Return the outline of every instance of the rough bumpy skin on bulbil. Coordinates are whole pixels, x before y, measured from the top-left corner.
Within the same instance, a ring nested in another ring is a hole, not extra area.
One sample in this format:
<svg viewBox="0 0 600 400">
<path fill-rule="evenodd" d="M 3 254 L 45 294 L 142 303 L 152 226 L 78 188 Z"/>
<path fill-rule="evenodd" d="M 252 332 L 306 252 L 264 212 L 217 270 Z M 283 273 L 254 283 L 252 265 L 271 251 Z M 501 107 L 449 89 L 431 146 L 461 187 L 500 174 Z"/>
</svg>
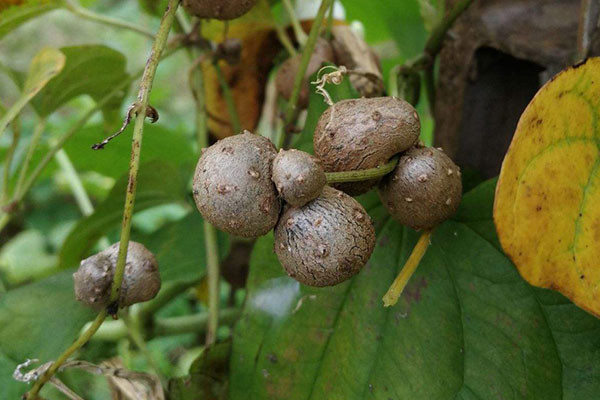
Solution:
<svg viewBox="0 0 600 400">
<path fill-rule="evenodd" d="M 193 185 L 194 197 L 198 209 L 206 220 L 217 228 L 234 235 L 251 238 L 263 235 L 273 228 L 277 222 L 280 209 L 280 203 L 276 189 L 271 179 L 272 162 L 277 153 L 275 147 L 267 138 L 245 131 L 244 133 L 226 138 L 205 149 L 196 167 Z"/>
<path fill-rule="evenodd" d="M 272 179 L 281 197 L 289 204 L 298 207 L 303 205 L 319 196 L 326 184 L 326 177 L 322 166 L 319 160 L 315 157 L 305 152 L 293 149 L 289 150 L 280 150 L 273 163 Z"/>
<path fill-rule="evenodd" d="M 408 149 L 417 141 L 420 130 L 420 124 L 418 114 L 412 106 L 403 100 L 393 97 L 368 98 L 343 100 L 332 105 L 321 115 L 314 134 L 314 148 L 315 154 L 323 163 L 326 172 L 359 170 L 377 167 L 386 163 L 391 157 Z M 352 195 L 362 194 L 378 183 L 377 179 L 372 181 L 339 184 L 334 186 Z"/>
<path fill-rule="evenodd" d="M 302 283 L 311 286 L 331 286 L 343 282 L 358 273 L 370 258 L 375 244 L 375 232 L 371 219 L 360 203 L 346 194 L 327 185 L 320 196 L 302 207 L 287 207 L 275 230 L 275 251 L 282 265 L 290 276 Z"/>
<path fill-rule="evenodd" d="M 322 64 L 326 62 L 334 62 L 334 56 L 332 47 L 325 39 L 319 39 L 316 43 L 315 48 L 306 71 L 299 97 L 298 104 L 298 108 L 305 109 L 308 105 L 310 85 L 308 81 L 311 75 L 318 71 Z M 276 75 L 276 87 L 278 92 L 284 99 L 289 100 L 291 96 L 293 89 L 295 77 L 301 60 L 302 53 L 290 58 L 283 62 Z"/>
<path fill-rule="evenodd" d="M 96 309 L 100 309 L 107 306 L 109 301 L 111 288 L 119 250 L 119 243 L 115 243 L 103 251 L 82 261 L 78 270 L 73 274 L 74 280 L 75 293 L 77 300 Z M 153 254 L 140 243 L 129 241 L 127 258 L 119 301 L 119 307 L 124 307 L 137 303 L 147 301 L 155 297 L 161 286 L 161 282 L 158 270 L 158 264 Z"/>
<path fill-rule="evenodd" d="M 212 18 L 222 20 L 228 20 L 237 18 L 248 12 L 255 4 L 257 0 L 183 0 L 183 5 L 187 12 L 199 18 Z"/>
<path fill-rule="evenodd" d="M 382 203 L 393 217 L 401 223 L 416 229 L 429 229 L 442 222 L 454 214 L 458 207 L 461 199 L 462 185 L 459 167 L 442 151 L 434 148 L 413 148 L 405 153 L 400 159 L 399 163 L 395 170 L 384 178 L 379 187 L 379 195 Z"/>
</svg>

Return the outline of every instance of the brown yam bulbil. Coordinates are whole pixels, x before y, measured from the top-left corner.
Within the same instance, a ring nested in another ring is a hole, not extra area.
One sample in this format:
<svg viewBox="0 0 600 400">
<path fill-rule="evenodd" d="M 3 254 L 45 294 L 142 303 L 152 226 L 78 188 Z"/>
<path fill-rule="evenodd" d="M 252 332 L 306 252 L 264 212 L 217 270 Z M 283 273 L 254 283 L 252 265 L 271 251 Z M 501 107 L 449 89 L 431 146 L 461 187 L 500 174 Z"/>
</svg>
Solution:
<svg viewBox="0 0 600 400">
<path fill-rule="evenodd" d="M 120 243 L 116 243 L 101 252 L 82 261 L 78 270 L 73 274 L 76 299 L 81 302 L 96 309 L 100 309 L 108 306 L 114 273 L 116 267 Z M 147 301 L 155 297 L 159 290 L 161 285 L 157 262 L 153 254 L 140 243 L 129 241 L 128 251 L 119 301 L 119 307 L 124 307 L 137 303 Z"/>
<path fill-rule="evenodd" d="M 222 20 L 229 20 L 237 18 L 248 12 L 255 4 L 257 0 L 183 0 L 183 5 L 188 13 L 199 18 L 210 18 Z"/>
<path fill-rule="evenodd" d="M 203 151 L 195 171 L 193 186 L 196 205 L 204 218 L 217 228 L 234 235 L 251 238 L 263 235 L 273 228 L 277 222 L 280 209 L 280 203 L 275 186 L 271 180 L 271 164 L 277 153 L 275 148 L 269 139 L 246 131 L 242 134 L 232 136 L 219 141 Z"/>
<path fill-rule="evenodd" d="M 311 286 L 331 286 L 343 282 L 358 273 L 370 258 L 375 242 L 375 232 L 371 219 L 362 206 L 354 199 L 341 191 L 325 186 L 321 195 L 302 207 L 287 207 L 282 216 L 275 230 L 275 251 L 282 265 L 290 276 L 302 283 Z"/>
<path fill-rule="evenodd" d="M 317 41 L 303 80 L 297 105 L 302 109 L 306 108 L 308 105 L 310 86 L 308 81 L 311 75 L 318 71 L 324 62 L 334 62 L 334 56 L 332 46 L 324 39 L 318 39 Z M 292 94 L 295 77 L 297 73 L 301 59 L 302 54 L 298 54 L 290 58 L 283 62 L 276 75 L 276 87 L 278 92 L 284 99 L 289 100 Z"/>
<path fill-rule="evenodd" d="M 331 106 L 321 115 L 314 134 L 314 147 L 315 155 L 322 161 L 326 172 L 359 170 L 377 167 L 386 163 L 391 157 L 408 149 L 417 141 L 420 130 L 420 124 L 418 114 L 410 104 L 403 100 L 393 97 L 381 97 L 343 100 Z M 378 180 L 338 184 L 333 186 L 352 195 L 364 193 L 377 184 Z"/>
<path fill-rule="evenodd" d="M 447 155 L 440 150 L 433 148 L 414 148 L 406 152 L 400 159 L 399 163 L 395 170 L 384 178 L 379 186 L 379 195 L 382 203 L 396 220 L 415 229 L 429 229 L 442 222 L 454 214 L 458 207 L 461 199 L 462 186 L 459 168 L 454 163 Z"/>
<path fill-rule="evenodd" d="M 298 207 L 303 205 L 319 196 L 326 184 L 326 177 L 322 166 L 319 160 L 315 157 L 305 152 L 293 149 L 289 150 L 280 150 L 273 163 L 272 179 L 280 195 L 288 204 Z"/>
</svg>

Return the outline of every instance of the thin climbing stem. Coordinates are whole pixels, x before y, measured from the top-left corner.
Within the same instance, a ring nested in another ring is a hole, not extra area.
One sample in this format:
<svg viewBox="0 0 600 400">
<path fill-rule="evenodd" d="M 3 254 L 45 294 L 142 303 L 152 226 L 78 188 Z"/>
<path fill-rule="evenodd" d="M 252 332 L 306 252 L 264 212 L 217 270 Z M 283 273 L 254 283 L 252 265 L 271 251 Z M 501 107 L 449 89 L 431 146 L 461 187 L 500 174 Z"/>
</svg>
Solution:
<svg viewBox="0 0 600 400">
<path fill-rule="evenodd" d="M 296 16 L 294 8 L 290 0 L 282 0 L 283 7 L 288 15 L 295 36 L 297 41 L 300 45 L 300 47 L 304 47 L 307 40 L 307 36 L 302 27 L 299 21 Z"/>
<path fill-rule="evenodd" d="M 331 4 L 327 18 L 326 33 L 325 35 L 328 40 L 331 39 L 332 35 L 332 29 L 334 21 L 334 14 L 335 2 L 334 0 Z"/>
<path fill-rule="evenodd" d="M 193 314 L 174 317 L 159 318 L 155 318 L 150 329 L 146 330 L 145 334 L 146 340 L 158 337 L 171 336 L 190 333 L 199 334 L 205 333 L 208 327 L 210 314 L 207 312 Z M 115 342 L 128 337 L 128 328 L 122 320 L 106 320 L 102 326 L 91 340 L 94 341 L 108 341 Z M 219 324 L 223 326 L 232 326 L 237 320 L 241 312 L 239 308 L 232 307 L 222 309 L 219 314 Z"/>
<path fill-rule="evenodd" d="M 59 165 L 70 187 L 77 204 L 81 212 L 84 216 L 88 216 L 92 214 L 94 210 L 92 203 L 71 161 L 64 149 L 60 149 L 55 155 L 55 159 Z"/>
<path fill-rule="evenodd" d="M 107 315 L 107 310 L 102 310 L 96 317 L 92 324 L 90 326 L 70 347 L 66 349 L 41 377 L 37 380 L 29 392 L 25 395 L 25 399 L 32 400 L 37 400 L 37 396 L 43 385 L 51 379 L 60 367 L 68 358 L 90 340 L 90 339 L 100 327 L 104 321 Z"/>
<path fill-rule="evenodd" d="M 236 134 L 241 131 L 242 127 L 233 96 L 232 92 L 219 64 L 217 60 L 213 64 L 218 79 L 223 92 L 223 95 L 226 103 L 232 126 L 233 133 Z"/>
<path fill-rule="evenodd" d="M 46 123 L 47 123 L 45 118 L 40 118 L 36 124 L 34 129 L 28 149 L 20 171 L 18 180 L 15 189 L 15 193 L 17 194 L 21 192 L 25 181 L 26 175 L 28 171 L 33 155 L 41 137 L 46 127 Z"/>
<path fill-rule="evenodd" d="M 423 71 L 430 109 L 434 111 L 435 99 L 435 60 L 442 48 L 444 40 L 448 32 L 456 20 L 473 2 L 473 0 L 459 0 L 454 6 L 434 28 L 426 43 L 423 52 L 416 57 L 406 62 L 402 67 L 406 70 L 417 72 Z M 402 69 L 397 67 L 396 73 L 400 73 Z"/>
<path fill-rule="evenodd" d="M 384 306 L 387 307 L 395 305 L 397 302 L 408 282 L 416 270 L 430 243 L 430 239 L 433 231 L 433 229 L 423 231 L 418 241 L 402 269 L 383 298 Z"/>
<path fill-rule="evenodd" d="M 219 314 L 219 283 L 220 277 L 217 241 L 216 232 L 215 228 L 209 223 L 204 220 L 204 229 L 206 252 L 206 261 L 208 281 L 209 297 L 209 317 L 205 342 L 207 346 L 214 344 L 218 328 Z"/>
<path fill-rule="evenodd" d="M 13 126 L 12 133 L 12 141 L 10 146 L 5 156 L 4 170 L 3 181 L 2 189 L 0 197 L 0 205 L 4 205 L 8 199 L 9 195 L 10 179 L 10 172 L 12 164 L 14 153 L 18 144 L 20 137 L 21 132 L 19 119 L 18 118 L 12 121 Z"/>
<path fill-rule="evenodd" d="M 55 159 L 62 171 L 72 192 L 76 202 L 81 212 L 85 216 L 89 216 L 94 212 L 94 208 L 90 198 L 77 172 L 65 150 L 61 148 L 55 155 Z M 100 248 L 106 248 L 110 246 L 110 242 L 106 236 L 102 236 L 99 242 Z"/>
<path fill-rule="evenodd" d="M 208 321 L 205 340 L 207 347 L 215 343 L 219 320 L 219 286 L 220 270 L 217 238 L 215 229 L 208 221 L 204 220 L 203 224 L 206 253 L 206 267 L 208 279 L 209 298 L 208 301 L 209 308 Z M 196 73 L 192 75 L 194 79 L 192 86 L 195 94 L 196 104 L 196 124 L 198 148 L 202 149 L 208 146 L 208 137 L 207 118 L 205 106 L 204 91 L 204 85 L 202 71 L 198 68 Z M 239 128 L 235 131 L 239 132 Z"/>
<path fill-rule="evenodd" d="M 280 24 L 273 18 L 273 24 L 278 38 L 280 43 L 281 43 L 288 53 L 290 57 L 296 56 L 298 54 L 286 32 Z"/>
<path fill-rule="evenodd" d="M 302 52 L 302 55 L 294 81 L 294 84 L 291 96 L 287 105 L 284 122 L 284 129 L 287 129 L 292 122 L 297 112 L 297 105 L 305 74 L 317 41 L 324 18 L 327 11 L 333 2 L 333 0 L 322 0 L 322 1 L 312 25 L 308 38 Z M 281 148 L 286 141 L 286 135 L 284 134 L 279 136 L 278 148 Z"/>
<path fill-rule="evenodd" d="M 471 4 L 474 0 L 459 0 L 454 6 L 434 28 L 426 43 L 424 51 L 432 60 L 438 54 L 442 47 L 447 33 L 457 19 Z"/>
<path fill-rule="evenodd" d="M 336 172 L 329 172 L 325 173 L 328 184 L 350 182 L 365 181 L 382 177 L 392 172 L 398 163 L 399 157 L 395 157 L 384 165 L 368 169 Z"/>
<path fill-rule="evenodd" d="M 138 95 L 137 106 L 138 112 L 136 116 L 132 142 L 132 152 L 129 170 L 129 179 L 125 202 L 119 251 L 111 288 L 111 294 L 108 307 L 100 312 L 93 323 L 84 334 L 55 361 L 27 394 L 26 398 L 30 400 L 36 400 L 39 392 L 42 387 L 54 374 L 70 355 L 85 344 L 101 326 L 108 313 L 115 314 L 118 308 L 118 303 L 124 272 L 130 233 L 139 165 L 144 123 L 146 116 L 146 109 L 149 104 L 149 95 L 161 55 L 165 47 L 170 29 L 174 20 L 175 13 L 181 0 L 169 0 L 165 13 L 162 19 L 149 56 L 143 75 Z"/>
<path fill-rule="evenodd" d="M 130 235 L 131 224 L 134 207 L 137 184 L 137 174 L 139 169 L 141 149 L 146 111 L 149 104 L 149 96 L 161 55 L 166 45 L 168 37 L 180 0 L 169 0 L 166 11 L 160 23 L 142 78 L 137 100 L 137 112 L 134 125 L 132 141 L 132 149 L 129 170 L 129 177 L 125 200 L 119 249 L 111 290 L 109 308 L 117 303 L 120 293 L 124 272 Z"/>
<path fill-rule="evenodd" d="M 163 381 L 164 377 L 161 375 L 159 367 L 151 353 L 144 338 L 140 325 L 129 314 L 125 313 L 122 316 L 123 321 L 130 339 L 141 352 L 146 360 L 149 366 L 153 369 L 155 374 Z"/>
<path fill-rule="evenodd" d="M 79 17 L 85 19 L 116 28 L 128 30 L 142 35 L 150 39 L 154 39 L 154 33 L 138 26 L 122 20 L 95 13 L 83 7 L 74 0 L 65 0 L 63 4 L 66 10 Z"/>
</svg>

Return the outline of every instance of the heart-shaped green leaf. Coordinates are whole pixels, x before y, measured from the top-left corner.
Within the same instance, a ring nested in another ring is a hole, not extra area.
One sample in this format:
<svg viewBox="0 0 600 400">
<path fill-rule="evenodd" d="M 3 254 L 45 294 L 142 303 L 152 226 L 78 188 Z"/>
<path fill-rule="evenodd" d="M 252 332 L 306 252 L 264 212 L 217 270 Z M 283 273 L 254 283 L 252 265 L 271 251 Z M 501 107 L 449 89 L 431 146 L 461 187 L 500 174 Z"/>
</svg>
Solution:
<svg viewBox="0 0 600 400">
<path fill-rule="evenodd" d="M 373 195 L 363 199 L 375 222 L 377 230 L 377 246 L 367 266 L 353 279 L 336 287 L 317 289 L 304 286 L 284 275 L 272 250 L 273 236 L 260 238 L 252 258 L 245 311 L 235 330 L 230 379 L 230 400 L 245 399 L 345 399 L 501 399 L 593 399 L 600 390 L 600 322 L 576 307 L 559 294 L 529 286 L 498 247 L 491 214 L 495 182 L 484 184 L 465 196 L 461 210 L 455 219 L 437 228 L 429 249 L 396 307 L 384 308 L 380 299 L 412 249 L 418 234 L 392 221 Z"/>
</svg>

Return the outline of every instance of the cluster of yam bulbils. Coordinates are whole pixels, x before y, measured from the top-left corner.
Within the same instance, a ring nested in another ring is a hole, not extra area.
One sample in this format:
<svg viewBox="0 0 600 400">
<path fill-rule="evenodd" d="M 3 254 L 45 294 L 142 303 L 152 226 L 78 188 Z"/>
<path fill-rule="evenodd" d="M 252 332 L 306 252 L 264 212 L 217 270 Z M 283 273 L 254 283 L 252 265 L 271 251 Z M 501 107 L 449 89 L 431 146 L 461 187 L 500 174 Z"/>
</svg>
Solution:
<svg viewBox="0 0 600 400">
<path fill-rule="evenodd" d="M 219 229 L 234 235 L 251 238 L 263 235 L 274 229 L 274 250 L 288 275 L 306 285 L 321 287 L 339 284 L 359 272 L 369 259 L 375 245 L 375 230 L 370 217 L 361 204 L 351 196 L 363 194 L 376 185 L 383 205 L 396 220 L 415 229 L 430 229 L 456 212 L 461 196 L 461 181 L 459 169 L 445 153 L 438 149 L 419 145 L 420 122 L 417 113 L 409 103 L 394 97 L 381 97 L 343 100 L 331 106 L 321 115 L 313 137 L 315 156 L 295 149 L 277 151 L 270 139 L 247 132 L 223 139 L 204 150 L 195 170 L 193 189 L 195 202 L 203 217 Z M 400 154 L 397 168 L 381 179 L 327 185 L 326 172 L 355 171 L 381 166 Z"/>
<path fill-rule="evenodd" d="M 306 285 L 319 287 L 336 285 L 354 276 L 366 265 L 375 247 L 375 231 L 371 218 L 360 203 L 352 197 L 377 187 L 381 202 L 395 220 L 416 230 L 429 230 L 449 217 L 458 209 L 462 188 L 460 170 L 441 149 L 423 146 L 419 141 L 420 123 L 417 112 L 407 101 L 394 97 L 376 97 L 379 91 L 367 81 L 359 90 L 364 98 L 343 100 L 331 105 L 320 117 L 313 136 L 314 155 L 294 149 L 278 151 L 269 139 L 247 131 L 221 140 L 203 150 L 194 174 L 193 193 L 197 208 L 205 219 L 217 228 L 230 234 L 247 238 L 257 238 L 274 229 L 274 250 L 281 264 L 289 276 Z M 76 297 L 79 301 L 98 309 L 108 306 L 119 247 L 118 243 L 82 262 L 74 276 Z M 122 307 L 152 299 L 161 287 L 156 259 L 142 244 L 130 241 L 118 305 Z M 254 4 L 255 0 L 242 0 L 220 3 L 204 0 L 184 0 L 183 4 L 190 13 L 202 18 L 233 19 L 248 11 Z M 298 106 L 305 109 L 308 104 L 309 87 L 308 78 L 324 64 L 344 57 L 324 39 L 319 39 L 312 54 L 300 94 Z M 327 184 L 327 172 L 358 171 L 380 167 L 399 156 L 398 164 L 391 173 L 379 178 L 352 182 Z M 300 59 L 299 55 L 284 62 L 276 75 L 276 84 L 279 94 L 289 100 Z"/>
</svg>

